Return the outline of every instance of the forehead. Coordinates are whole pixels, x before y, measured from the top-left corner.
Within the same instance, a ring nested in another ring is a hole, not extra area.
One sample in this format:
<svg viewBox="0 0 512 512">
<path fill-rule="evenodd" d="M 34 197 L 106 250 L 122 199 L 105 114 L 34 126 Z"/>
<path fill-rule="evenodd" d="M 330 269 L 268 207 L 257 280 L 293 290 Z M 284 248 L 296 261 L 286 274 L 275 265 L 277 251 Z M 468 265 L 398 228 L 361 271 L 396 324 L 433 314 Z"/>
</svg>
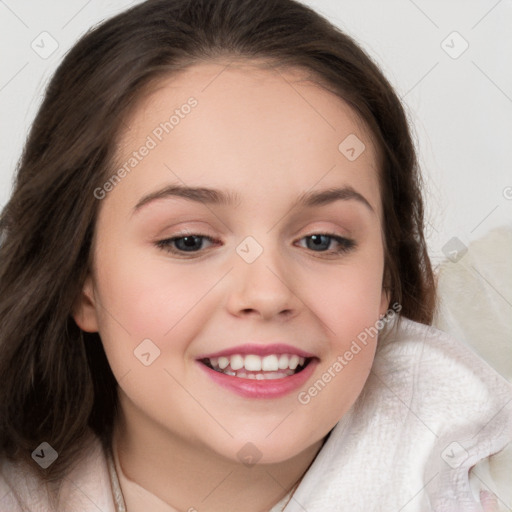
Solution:
<svg viewBox="0 0 512 512">
<path fill-rule="evenodd" d="M 241 189 L 251 187 L 293 191 L 295 186 L 297 193 L 313 188 L 317 182 L 324 187 L 337 186 L 342 180 L 365 190 L 366 194 L 372 196 L 375 208 L 380 209 L 376 151 L 369 131 L 354 110 L 343 100 L 308 78 L 303 71 L 296 69 L 278 69 L 265 64 L 242 61 L 212 61 L 194 65 L 172 76 L 159 80 L 151 92 L 137 106 L 127 120 L 127 127 L 119 139 L 117 165 L 126 163 L 131 154 L 151 139 L 151 150 L 130 174 L 131 188 L 141 189 L 165 184 L 182 181 L 188 185 Z"/>
</svg>

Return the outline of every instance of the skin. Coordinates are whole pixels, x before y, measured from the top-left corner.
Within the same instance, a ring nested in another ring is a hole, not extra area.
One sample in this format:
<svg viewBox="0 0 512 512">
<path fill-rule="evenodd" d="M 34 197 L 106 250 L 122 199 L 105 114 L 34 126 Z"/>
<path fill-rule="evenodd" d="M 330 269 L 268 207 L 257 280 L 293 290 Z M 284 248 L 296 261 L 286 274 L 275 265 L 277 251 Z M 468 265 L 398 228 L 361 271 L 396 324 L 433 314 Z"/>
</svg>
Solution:
<svg viewBox="0 0 512 512">
<path fill-rule="evenodd" d="M 320 449 L 324 438 L 356 400 L 369 374 L 375 353 L 376 339 L 371 340 L 306 406 L 296 397 L 318 380 L 366 327 L 373 326 L 390 304 L 382 287 L 384 259 L 381 204 L 376 151 L 368 131 L 352 109 L 338 97 L 306 79 L 298 70 L 278 70 L 254 63 L 213 61 L 197 64 L 166 80 L 135 109 L 119 142 L 118 159 L 123 162 L 144 143 L 153 130 L 192 95 L 199 104 L 101 201 L 93 246 L 93 264 L 75 311 L 75 320 L 84 331 L 99 332 L 111 367 L 119 385 L 120 414 L 116 426 L 115 440 L 124 474 L 178 510 L 251 511 L 268 510 L 299 480 Z M 320 362 L 305 386 L 278 399 L 248 399 L 217 385 L 197 366 L 196 357 L 249 342 L 271 343 L 276 339 L 315 354 Z M 211 205 L 175 197 L 156 199 L 134 212 L 135 205 L 146 195 L 172 184 L 228 189 L 240 197 L 235 205 Z M 371 208 L 356 199 L 339 200 L 323 206 L 290 209 L 301 193 L 348 185 L 365 197 Z M 155 243 L 186 233 L 209 236 L 217 242 L 204 241 L 200 252 L 173 254 Z M 355 248 L 335 254 L 340 245 L 332 238 L 319 251 L 307 244 L 308 236 L 326 232 L 355 241 Z M 349 161 L 337 147 L 350 134 L 355 134 L 367 147 L 355 161 Z M 143 339 L 152 339 L 161 355 L 146 367 L 133 354 Z M 249 235 L 264 249 L 252 264 L 241 258 L 235 248 Z M 258 464 L 248 467 L 240 463 L 238 452 L 249 441 L 262 453 Z"/>
</svg>

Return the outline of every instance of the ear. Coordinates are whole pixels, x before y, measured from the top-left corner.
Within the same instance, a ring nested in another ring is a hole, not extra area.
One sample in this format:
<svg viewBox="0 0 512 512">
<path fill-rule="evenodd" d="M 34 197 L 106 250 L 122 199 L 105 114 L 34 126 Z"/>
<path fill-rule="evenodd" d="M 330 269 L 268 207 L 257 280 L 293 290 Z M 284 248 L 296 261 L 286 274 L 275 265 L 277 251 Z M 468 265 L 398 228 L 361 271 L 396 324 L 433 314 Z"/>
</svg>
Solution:
<svg viewBox="0 0 512 512">
<path fill-rule="evenodd" d="M 75 302 L 72 315 L 76 323 L 83 331 L 90 332 L 98 332 L 98 323 L 96 305 L 94 297 L 94 290 L 93 281 L 90 275 L 86 279 L 82 290 Z"/>
</svg>

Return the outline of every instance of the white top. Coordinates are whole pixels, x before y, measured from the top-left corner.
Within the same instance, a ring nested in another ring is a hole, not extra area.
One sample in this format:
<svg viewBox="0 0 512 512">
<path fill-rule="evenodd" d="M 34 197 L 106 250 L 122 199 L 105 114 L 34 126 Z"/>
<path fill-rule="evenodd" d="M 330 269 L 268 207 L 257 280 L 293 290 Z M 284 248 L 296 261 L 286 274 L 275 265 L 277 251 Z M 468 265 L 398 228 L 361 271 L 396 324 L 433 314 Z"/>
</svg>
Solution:
<svg viewBox="0 0 512 512">
<path fill-rule="evenodd" d="M 441 331 L 403 318 L 399 329 L 387 328 L 381 334 L 371 374 L 355 404 L 336 425 L 283 511 L 288 512 L 323 512 L 335 510 L 399 512 L 483 512 L 507 511 L 512 507 L 512 488 L 510 481 L 512 466 L 512 386 L 466 346 Z M 128 512 L 167 511 L 170 507 L 123 475 L 107 457 L 96 440 L 86 460 L 81 461 L 65 480 L 60 493 L 62 505 L 52 509 L 38 484 L 16 464 L 0 460 L 0 512 L 17 512 L 22 510 L 13 499 L 16 492 L 32 512 L 64 511 L 69 512 L 117 512 L 125 497 Z M 120 486 L 111 483 L 111 475 L 120 477 Z"/>
</svg>

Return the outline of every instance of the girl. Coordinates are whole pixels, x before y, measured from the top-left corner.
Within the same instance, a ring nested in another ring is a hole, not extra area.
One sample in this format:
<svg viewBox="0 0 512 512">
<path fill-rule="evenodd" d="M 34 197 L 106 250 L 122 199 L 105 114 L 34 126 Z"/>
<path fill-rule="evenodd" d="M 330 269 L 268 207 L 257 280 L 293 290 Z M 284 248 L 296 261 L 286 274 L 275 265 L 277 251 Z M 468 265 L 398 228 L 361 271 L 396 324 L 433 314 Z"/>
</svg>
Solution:
<svg viewBox="0 0 512 512">
<path fill-rule="evenodd" d="M 423 203 L 414 150 L 402 106 L 387 81 L 356 43 L 308 8 L 292 0 L 149 0 L 102 24 L 80 40 L 57 70 L 32 128 L 19 166 L 14 192 L 1 217 L 0 284 L 2 491 L 1 510 L 204 511 L 437 510 L 491 511 L 510 504 L 507 488 L 495 474 L 512 442 L 511 386 L 461 344 L 431 327 L 436 291 L 423 233 Z"/>
</svg>

